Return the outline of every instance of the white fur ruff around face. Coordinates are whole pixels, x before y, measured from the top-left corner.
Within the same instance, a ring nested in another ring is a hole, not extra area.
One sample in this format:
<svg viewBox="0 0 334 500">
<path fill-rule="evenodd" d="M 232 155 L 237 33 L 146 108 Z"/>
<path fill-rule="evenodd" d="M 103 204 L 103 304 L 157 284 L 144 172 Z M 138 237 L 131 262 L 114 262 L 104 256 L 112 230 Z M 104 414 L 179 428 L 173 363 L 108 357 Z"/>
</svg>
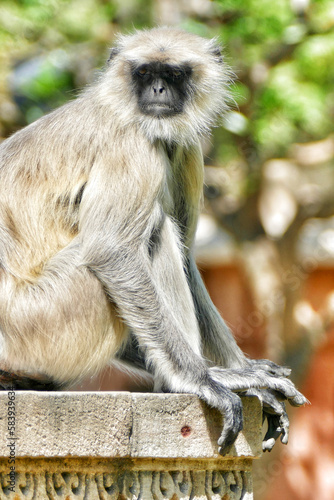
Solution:
<svg viewBox="0 0 334 500">
<path fill-rule="evenodd" d="M 221 116 L 228 106 L 230 99 L 229 89 L 232 73 L 223 61 L 218 40 L 209 40 L 178 30 L 166 27 L 145 31 L 141 31 L 129 36 L 120 36 L 114 50 L 115 55 L 111 59 L 109 67 L 101 80 L 100 92 L 104 94 L 103 98 L 107 96 L 109 91 L 127 105 L 116 109 L 121 123 L 127 124 L 136 122 L 150 142 L 160 139 L 186 146 L 198 141 L 198 137 L 209 133 L 212 127 L 219 121 Z M 134 64 L 139 65 L 153 61 L 159 61 L 165 64 L 176 65 L 189 65 L 192 69 L 191 79 L 188 90 L 188 98 L 183 112 L 173 117 L 160 117 L 148 116 L 138 113 L 138 106 L 131 83 L 131 68 Z M 124 79 L 128 82 L 128 88 L 124 89 Z M 111 88 L 110 79 L 113 83 Z"/>
</svg>

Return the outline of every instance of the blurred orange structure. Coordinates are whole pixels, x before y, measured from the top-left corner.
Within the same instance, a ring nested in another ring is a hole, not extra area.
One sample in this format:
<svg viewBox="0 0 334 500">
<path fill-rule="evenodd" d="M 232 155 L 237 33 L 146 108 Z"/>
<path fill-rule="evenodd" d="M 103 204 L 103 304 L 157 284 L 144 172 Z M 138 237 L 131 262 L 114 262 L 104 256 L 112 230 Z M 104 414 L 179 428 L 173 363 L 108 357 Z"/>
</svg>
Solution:
<svg viewBox="0 0 334 500">
<path fill-rule="evenodd" d="M 259 500 L 320 500 L 334 500 L 334 327 L 327 332 L 321 344 L 313 354 L 305 379 L 299 387 L 312 404 L 292 412 L 290 441 L 287 447 L 277 444 L 273 460 L 269 466 L 265 468 L 266 488 L 260 487 L 258 493 L 256 477 L 254 483 L 254 493 Z M 238 266 L 233 264 L 202 267 L 201 272 L 212 299 L 233 331 L 241 348 L 251 357 L 258 358 L 265 356 L 265 345 L 266 325 L 262 323 L 252 329 L 251 333 L 242 329 L 247 319 L 254 310 L 254 304 L 246 279 Z M 320 309 L 334 289 L 334 268 L 321 268 L 313 271 L 308 278 L 303 293 L 303 298 L 308 301 L 315 311 Z M 149 390 L 149 386 L 143 386 L 140 380 L 134 381 L 127 375 L 109 367 L 97 380 L 87 381 L 80 389 L 85 390 Z"/>
</svg>

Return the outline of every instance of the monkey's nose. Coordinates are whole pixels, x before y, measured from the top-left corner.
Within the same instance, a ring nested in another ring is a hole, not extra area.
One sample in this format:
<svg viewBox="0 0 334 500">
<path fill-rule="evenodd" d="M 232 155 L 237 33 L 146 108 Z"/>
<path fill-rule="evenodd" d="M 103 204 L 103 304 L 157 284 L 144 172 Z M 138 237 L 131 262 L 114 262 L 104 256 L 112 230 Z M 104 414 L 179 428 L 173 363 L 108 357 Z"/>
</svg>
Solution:
<svg viewBox="0 0 334 500">
<path fill-rule="evenodd" d="M 166 87 L 160 86 L 162 87 L 153 87 L 154 94 L 159 94 L 157 93 L 162 94 L 164 92 L 165 88 Z"/>
<path fill-rule="evenodd" d="M 155 95 L 162 94 L 165 92 L 165 88 L 164 83 L 162 80 L 158 79 L 154 82 L 153 81 L 152 89 Z"/>
</svg>

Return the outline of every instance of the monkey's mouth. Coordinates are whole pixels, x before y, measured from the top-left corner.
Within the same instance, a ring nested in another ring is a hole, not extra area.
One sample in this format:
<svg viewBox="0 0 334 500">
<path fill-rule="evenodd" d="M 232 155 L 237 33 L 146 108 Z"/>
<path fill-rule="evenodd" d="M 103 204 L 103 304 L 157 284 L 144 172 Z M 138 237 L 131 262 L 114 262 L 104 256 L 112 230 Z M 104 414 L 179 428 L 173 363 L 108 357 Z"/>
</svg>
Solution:
<svg viewBox="0 0 334 500">
<path fill-rule="evenodd" d="M 144 114 L 160 117 L 163 116 L 169 116 L 174 115 L 181 112 L 174 107 L 173 107 L 165 103 L 150 103 L 152 104 L 147 104 L 143 109 Z"/>
</svg>

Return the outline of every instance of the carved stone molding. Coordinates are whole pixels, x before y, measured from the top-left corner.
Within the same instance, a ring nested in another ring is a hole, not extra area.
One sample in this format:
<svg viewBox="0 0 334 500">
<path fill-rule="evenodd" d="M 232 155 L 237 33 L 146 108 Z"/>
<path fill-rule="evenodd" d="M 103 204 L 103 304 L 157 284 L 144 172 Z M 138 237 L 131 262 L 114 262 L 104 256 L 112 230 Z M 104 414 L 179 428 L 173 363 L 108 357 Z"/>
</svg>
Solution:
<svg viewBox="0 0 334 500">
<path fill-rule="evenodd" d="M 67 472 L 54 472 L 45 470 L 44 472 L 33 473 L 29 472 L 17 472 L 15 482 L 15 493 L 9 489 L 10 481 L 9 475 L 5 473 L 0 473 L 0 498 L 11 500 L 48 500 L 133 500 L 137 499 L 148 500 L 182 500 L 192 498 L 200 500 L 248 500 L 252 498 L 251 472 L 247 471 L 193 470 L 173 470 L 169 471 L 135 470 L 107 473 L 91 473 L 77 471 Z"/>
</svg>

